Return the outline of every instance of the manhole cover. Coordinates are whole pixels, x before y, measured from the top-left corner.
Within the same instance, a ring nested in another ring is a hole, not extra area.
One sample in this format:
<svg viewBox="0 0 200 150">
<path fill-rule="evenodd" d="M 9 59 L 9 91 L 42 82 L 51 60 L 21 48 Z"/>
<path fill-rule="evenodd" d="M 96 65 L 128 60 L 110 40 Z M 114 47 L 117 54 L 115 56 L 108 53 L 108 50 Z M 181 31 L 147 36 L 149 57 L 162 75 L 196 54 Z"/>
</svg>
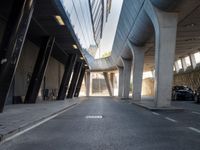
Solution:
<svg viewBox="0 0 200 150">
<path fill-rule="evenodd" d="M 104 117 L 101 115 L 89 115 L 84 118 L 88 119 L 102 119 Z"/>
</svg>

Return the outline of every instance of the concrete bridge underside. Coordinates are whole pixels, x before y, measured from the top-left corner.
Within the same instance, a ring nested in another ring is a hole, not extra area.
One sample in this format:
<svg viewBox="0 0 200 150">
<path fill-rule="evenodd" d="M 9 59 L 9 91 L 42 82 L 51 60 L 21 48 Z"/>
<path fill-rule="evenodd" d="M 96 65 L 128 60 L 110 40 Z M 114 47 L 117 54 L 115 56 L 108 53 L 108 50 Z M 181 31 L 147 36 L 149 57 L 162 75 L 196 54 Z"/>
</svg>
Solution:
<svg viewBox="0 0 200 150">
<path fill-rule="evenodd" d="M 119 87 L 119 97 L 124 98 L 128 98 L 129 96 L 131 70 L 133 73 L 133 93 L 132 97 L 134 101 L 140 101 L 141 99 L 142 79 L 143 71 L 150 71 L 155 69 L 154 96 L 155 96 L 154 105 L 156 107 L 169 107 L 171 102 L 171 93 L 173 78 L 173 65 L 175 60 L 188 54 L 188 51 L 192 52 L 196 51 L 192 48 L 198 47 L 196 42 L 187 40 L 189 38 L 199 36 L 193 33 L 195 29 L 190 26 L 190 22 L 196 24 L 194 13 L 198 11 L 200 2 L 196 0 L 189 1 L 185 0 L 143 0 L 133 1 L 125 0 L 123 3 L 117 29 L 112 50 L 111 56 L 107 58 L 94 60 L 85 50 L 83 54 L 90 65 L 91 71 L 100 71 L 119 70 L 119 82 L 121 87 Z"/>
</svg>

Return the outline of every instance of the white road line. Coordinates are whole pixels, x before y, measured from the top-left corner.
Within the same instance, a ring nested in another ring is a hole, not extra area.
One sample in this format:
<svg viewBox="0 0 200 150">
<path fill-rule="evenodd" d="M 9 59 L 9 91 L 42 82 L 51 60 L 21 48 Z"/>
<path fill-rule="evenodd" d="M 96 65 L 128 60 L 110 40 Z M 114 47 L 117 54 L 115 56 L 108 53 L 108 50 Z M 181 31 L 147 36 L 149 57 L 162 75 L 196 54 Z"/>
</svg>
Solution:
<svg viewBox="0 0 200 150">
<path fill-rule="evenodd" d="M 193 111 L 192 113 L 195 114 L 200 115 L 200 112 Z"/>
<path fill-rule="evenodd" d="M 75 107 L 77 104 L 74 105 L 60 112 L 45 119 L 35 124 L 30 127 L 23 130 L 5 139 L 3 139 L 0 143 L 1 144 L 2 144 L 15 138 L 31 130 L 32 129 L 33 129 L 46 122 L 54 118 L 67 111 Z"/>
<path fill-rule="evenodd" d="M 176 123 L 177 121 L 169 117 L 165 117 L 165 119 L 170 121 Z"/>
<path fill-rule="evenodd" d="M 160 114 L 156 112 L 153 112 L 151 113 L 157 116 L 160 116 Z"/>
<path fill-rule="evenodd" d="M 188 127 L 188 129 L 189 129 L 200 134 L 200 130 L 196 128 L 192 127 Z"/>
</svg>

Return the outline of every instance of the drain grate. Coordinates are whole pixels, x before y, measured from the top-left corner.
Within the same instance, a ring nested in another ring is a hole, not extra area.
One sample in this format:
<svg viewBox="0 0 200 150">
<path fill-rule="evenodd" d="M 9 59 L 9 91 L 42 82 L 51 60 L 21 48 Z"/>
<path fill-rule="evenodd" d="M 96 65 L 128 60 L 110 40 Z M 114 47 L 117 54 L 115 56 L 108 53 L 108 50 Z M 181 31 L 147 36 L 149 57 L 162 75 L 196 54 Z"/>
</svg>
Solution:
<svg viewBox="0 0 200 150">
<path fill-rule="evenodd" d="M 104 117 L 101 115 L 89 115 L 84 118 L 88 119 L 102 119 Z"/>
</svg>

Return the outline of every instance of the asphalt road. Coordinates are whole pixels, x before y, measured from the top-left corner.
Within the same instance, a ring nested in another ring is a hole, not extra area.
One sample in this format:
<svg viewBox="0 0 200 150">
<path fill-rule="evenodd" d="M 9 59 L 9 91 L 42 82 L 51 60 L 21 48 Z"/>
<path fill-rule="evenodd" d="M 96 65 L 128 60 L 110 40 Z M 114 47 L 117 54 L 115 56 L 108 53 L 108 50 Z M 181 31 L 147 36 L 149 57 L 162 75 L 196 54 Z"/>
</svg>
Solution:
<svg viewBox="0 0 200 150">
<path fill-rule="evenodd" d="M 131 104 L 124 101 L 117 101 L 107 98 L 91 98 L 90 100 L 86 100 L 72 109 L 71 109 L 51 120 L 17 137 L 10 141 L 0 145 L 0 150 L 199 150 L 200 148 L 200 122 L 200 112 L 198 115 L 198 109 L 194 111 L 192 110 L 187 110 L 183 112 L 174 113 L 172 112 L 152 112 Z M 200 105 L 195 107 L 200 108 Z"/>
</svg>

